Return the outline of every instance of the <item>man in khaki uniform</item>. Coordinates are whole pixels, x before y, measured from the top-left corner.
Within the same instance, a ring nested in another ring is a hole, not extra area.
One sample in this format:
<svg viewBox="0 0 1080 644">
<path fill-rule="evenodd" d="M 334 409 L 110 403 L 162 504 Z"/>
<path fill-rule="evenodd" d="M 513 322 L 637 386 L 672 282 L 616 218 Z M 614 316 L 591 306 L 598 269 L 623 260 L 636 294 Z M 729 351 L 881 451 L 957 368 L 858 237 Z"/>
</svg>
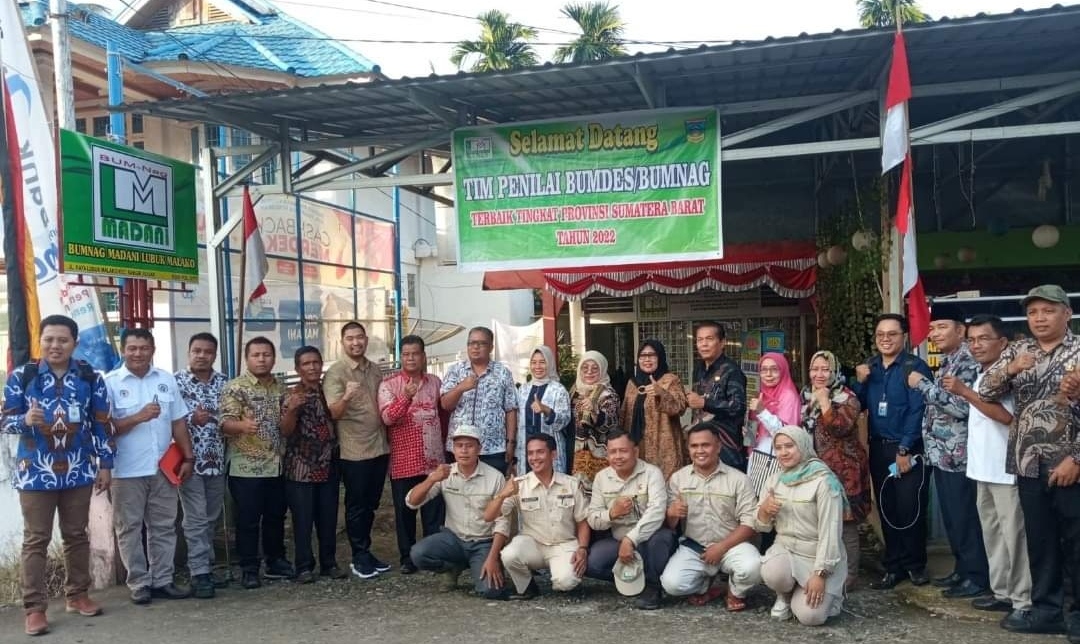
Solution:
<svg viewBox="0 0 1080 644">
<path fill-rule="evenodd" d="M 499 471 L 479 460 L 481 435 L 477 428 L 464 424 L 458 426 L 451 438 L 455 460 L 452 465 L 442 464 L 408 492 L 405 501 L 407 507 L 415 511 L 441 494 L 445 505 L 445 529 L 424 538 L 412 547 L 409 558 L 420 569 L 434 571 L 443 574 L 442 587 L 445 592 L 456 588 L 459 575 L 467 566 L 470 570 L 476 592 L 487 599 L 504 599 L 505 595 L 500 554 L 509 537 L 509 521 L 504 517 L 498 517 L 493 524 L 484 520 L 482 508 L 497 496 L 504 484 L 504 477 Z"/>
<path fill-rule="evenodd" d="M 364 580 L 390 570 L 390 565 L 378 559 L 370 552 L 372 527 L 375 514 L 380 502 L 389 464 L 389 445 L 377 401 L 378 390 L 382 377 L 379 366 L 365 357 L 368 340 L 365 329 L 359 322 L 353 321 L 345 324 L 342 330 L 342 344 L 346 357 L 330 366 L 324 378 L 323 387 L 332 419 L 336 421 L 340 447 L 340 473 L 345 489 L 345 524 L 352 552 L 351 572 Z"/>
<path fill-rule="evenodd" d="M 630 565 L 638 552 L 644 564 L 645 588 L 635 601 L 635 607 L 647 610 L 660 608 L 660 576 L 675 548 L 675 533 L 664 525 L 668 496 L 663 473 L 659 468 L 638 458 L 638 445 L 629 434 L 618 430 L 608 435 L 607 448 L 609 466 L 598 472 L 594 480 L 587 520 L 593 531 L 610 531 L 609 535 L 594 541 L 589 553 L 586 577 L 613 582 L 613 568 L 617 560 Z"/>
<path fill-rule="evenodd" d="M 586 570 L 590 529 L 586 521 L 587 503 L 578 480 L 554 470 L 553 465 L 556 454 L 555 437 L 540 433 L 528 438 L 525 455 L 532 471 L 522 477 L 511 478 L 500 493 L 488 504 L 484 518 L 493 522 L 499 515 L 507 519 L 515 509 L 520 513 L 521 532 L 502 550 L 501 559 L 514 584 L 516 592 L 510 599 L 532 599 L 540 594 L 531 571 L 546 567 L 550 570 L 553 590 L 569 592 L 579 584 Z"/>
<path fill-rule="evenodd" d="M 720 439 L 708 425 L 697 425 L 689 431 L 688 444 L 692 463 L 675 472 L 670 478 L 668 490 L 667 526 L 674 530 L 681 522 L 684 536 L 660 578 L 664 591 L 673 596 L 693 595 L 690 602 L 702 606 L 722 594 L 718 588 L 711 588 L 712 578 L 722 571 L 729 575 L 729 591 L 726 602 L 728 611 L 740 611 L 746 608 L 745 596 L 749 589 L 760 582 L 760 553 L 750 541 L 755 536 L 754 521 L 756 502 L 748 477 L 744 473 L 720 462 Z"/>
</svg>

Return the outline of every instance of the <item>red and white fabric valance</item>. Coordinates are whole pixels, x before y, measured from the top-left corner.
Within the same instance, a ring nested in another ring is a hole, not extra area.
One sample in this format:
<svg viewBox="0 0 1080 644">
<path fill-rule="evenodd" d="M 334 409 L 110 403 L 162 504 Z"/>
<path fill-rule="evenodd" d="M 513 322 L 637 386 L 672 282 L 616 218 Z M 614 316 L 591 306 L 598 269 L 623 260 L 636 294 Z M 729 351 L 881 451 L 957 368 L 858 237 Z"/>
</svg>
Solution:
<svg viewBox="0 0 1080 644">
<path fill-rule="evenodd" d="M 635 295 L 651 291 L 667 294 L 687 294 L 706 288 L 729 292 L 749 290 L 764 285 L 768 286 L 782 297 L 803 298 L 813 294 L 816 280 L 816 258 L 806 258 L 763 262 L 745 262 L 729 264 L 718 262 L 707 265 L 690 265 L 670 268 L 644 267 L 628 270 L 624 267 L 613 267 L 607 270 L 584 273 L 577 270 L 573 272 L 544 271 L 545 287 L 556 296 L 569 300 L 581 299 L 597 292 L 615 296 Z"/>
<path fill-rule="evenodd" d="M 729 292 L 749 290 L 765 285 L 784 297 L 803 298 L 813 294 L 816 281 L 816 249 L 813 241 L 782 241 L 762 244 L 734 244 L 725 248 L 725 258 L 720 260 L 681 262 L 647 263 L 628 265 L 535 270 L 489 271 L 484 274 L 484 288 L 488 290 L 543 288 L 563 300 L 578 300 L 597 292 L 615 296 L 627 296 L 652 291 L 668 294 L 686 294 L 705 288 Z"/>
</svg>

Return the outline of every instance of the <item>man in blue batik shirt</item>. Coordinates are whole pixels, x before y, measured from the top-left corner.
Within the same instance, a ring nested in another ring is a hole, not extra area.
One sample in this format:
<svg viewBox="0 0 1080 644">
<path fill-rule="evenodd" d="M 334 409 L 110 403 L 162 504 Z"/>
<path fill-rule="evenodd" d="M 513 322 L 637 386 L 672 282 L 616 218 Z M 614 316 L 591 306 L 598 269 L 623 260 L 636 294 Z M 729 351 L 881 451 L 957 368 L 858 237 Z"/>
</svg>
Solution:
<svg viewBox="0 0 1080 644">
<path fill-rule="evenodd" d="M 916 372 L 932 379 L 930 369 L 921 358 L 906 351 L 908 322 L 902 315 L 882 314 L 876 319 L 874 339 L 878 354 L 856 368 L 857 382 L 852 386 L 864 409 L 868 410 L 870 454 L 870 470 L 885 542 L 885 551 L 882 562 L 886 572 L 883 578 L 870 586 L 876 589 L 891 589 L 907 578 L 915 585 L 925 585 L 929 580 L 926 571 L 926 517 L 930 484 L 923 456 L 922 428 L 925 406 L 922 393 L 908 386 L 909 377 Z M 891 476 L 890 466 L 894 466 L 898 476 Z"/>
<path fill-rule="evenodd" d="M 91 583 L 89 539 L 87 529 L 92 489 L 102 492 L 110 487 L 114 450 L 109 433 L 110 407 L 105 380 L 86 363 L 71 359 L 78 341 L 78 326 L 70 317 L 52 314 L 40 322 L 41 361 L 20 366 L 10 374 L 5 387 L 2 426 L 3 433 L 19 435 L 14 487 L 18 489 L 24 525 L 24 534 L 21 558 L 21 582 L 27 635 L 39 635 L 48 631 L 46 577 L 47 550 L 53 533 L 54 516 L 59 513 L 59 527 L 64 546 L 66 576 L 65 585 L 66 609 L 89 617 L 102 611 L 87 595 Z"/>
</svg>

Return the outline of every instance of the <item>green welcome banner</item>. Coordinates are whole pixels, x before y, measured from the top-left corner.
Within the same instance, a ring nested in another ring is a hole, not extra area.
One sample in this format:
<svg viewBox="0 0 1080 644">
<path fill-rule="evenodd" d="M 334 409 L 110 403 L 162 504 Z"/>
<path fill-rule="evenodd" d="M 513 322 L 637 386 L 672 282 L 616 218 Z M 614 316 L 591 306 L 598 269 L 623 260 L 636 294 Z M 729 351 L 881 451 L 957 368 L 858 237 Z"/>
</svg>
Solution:
<svg viewBox="0 0 1080 644">
<path fill-rule="evenodd" d="M 68 131 L 61 130 L 62 213 L 61 268 L 63 272 L 198 283 L 197 225 L 195 207 L 195 167 L 186 163 Z"/>
<path fill-rule="evenodd" d="M 497 126 L 460 128 L 454 132 L 452 149 L 455 180 L 459 251 L 458 262 L 461 270 L 544 268 L 721 258 L 722 254 L 720 187 L 720 137 L 715 109 L 694 109 L 617 113 L 573 120 L 528 122 Z"/>
</svg>

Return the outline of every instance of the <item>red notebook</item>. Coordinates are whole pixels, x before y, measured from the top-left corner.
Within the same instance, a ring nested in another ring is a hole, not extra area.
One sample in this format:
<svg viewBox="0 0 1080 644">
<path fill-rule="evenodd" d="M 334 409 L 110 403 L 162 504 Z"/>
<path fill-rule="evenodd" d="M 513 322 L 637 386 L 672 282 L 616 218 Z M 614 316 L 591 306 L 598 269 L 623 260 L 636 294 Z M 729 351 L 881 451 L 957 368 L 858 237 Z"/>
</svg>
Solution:
<svg viewBox="0 0 1080 644">
<path fill-rule="evenodd" d="M 171 443 L 159 462 L 159 467 L 168 480 L 175 486 L 180 486 L 179 470 L 183 462 L 183 455 L 180 449 L 176 443 Z"/>
</svg>

